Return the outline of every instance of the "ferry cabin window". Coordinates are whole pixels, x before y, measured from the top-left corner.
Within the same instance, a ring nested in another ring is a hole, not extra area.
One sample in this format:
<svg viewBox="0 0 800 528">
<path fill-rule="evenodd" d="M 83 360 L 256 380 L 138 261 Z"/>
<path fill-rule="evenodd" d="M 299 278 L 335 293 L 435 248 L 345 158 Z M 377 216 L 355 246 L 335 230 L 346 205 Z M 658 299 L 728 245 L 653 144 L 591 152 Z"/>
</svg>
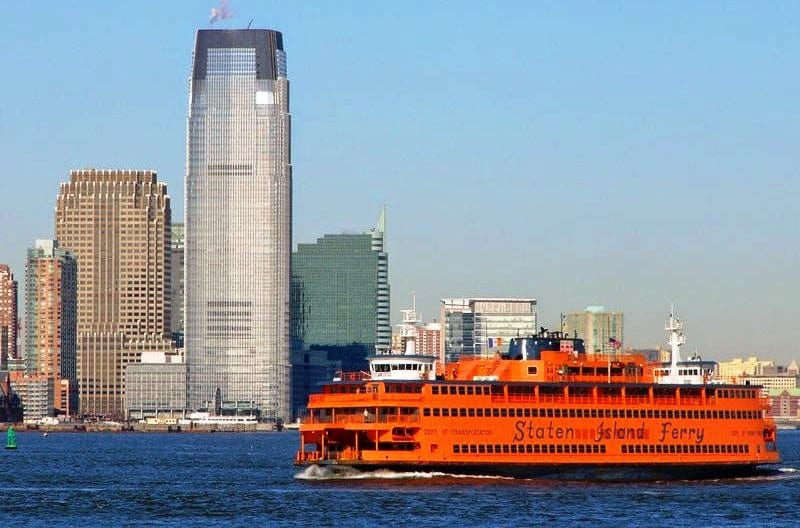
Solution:
<svg viewBox="0 0 800 528">
<path fill-rule="evenodd" d="M 535 366 L 529 366 L 527 369 L 529 375 L 536 375 L 537 373 L 538 368 Z"/>
<path fill-rule="evenodd" d="M 433 411 L 433 416 L 435 417 L 439 417 L 440 415 L 440 409 L 438 408 L 434 408 Z"/>
<path fill-rule="evenodd" d="M 432 389 L 432 394 L 434 395 L 438 395 L 439 393 L 439 387 L 437 386 L 433 386 Z"/>
</svg>

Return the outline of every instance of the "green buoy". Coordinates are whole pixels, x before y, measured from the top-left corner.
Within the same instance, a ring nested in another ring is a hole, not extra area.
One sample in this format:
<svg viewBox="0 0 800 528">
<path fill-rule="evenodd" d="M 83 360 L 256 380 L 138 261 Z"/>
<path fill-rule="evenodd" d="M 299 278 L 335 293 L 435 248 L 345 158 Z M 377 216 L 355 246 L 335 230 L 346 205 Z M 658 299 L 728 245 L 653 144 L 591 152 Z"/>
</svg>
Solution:
<svg viewBox="0 0 800 528">
<path fill-rule="evenodd" d="M 16 434 L 13 427 L 9 427 L 7 431 L 7 440 L 6 449 L 17 449 L 16 438 Z"/>
</svg>

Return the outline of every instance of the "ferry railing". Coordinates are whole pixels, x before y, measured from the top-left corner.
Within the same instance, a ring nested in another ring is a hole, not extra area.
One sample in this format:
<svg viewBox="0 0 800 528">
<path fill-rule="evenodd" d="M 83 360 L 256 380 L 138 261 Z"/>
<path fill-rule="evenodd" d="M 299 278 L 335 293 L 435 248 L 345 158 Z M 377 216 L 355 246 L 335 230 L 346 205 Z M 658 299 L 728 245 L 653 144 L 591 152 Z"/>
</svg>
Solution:
<svg viewBox="0 0 800 528">
<path fill-rule="evenodd" d="M 320 416 L 313 416 L 309 415 L 303 418 L 302 422 L 308 424 L 344 424 L 353 423 L 358 424 L 381 423 L 419 423 L 420 419 L 419 415 L 380 415 L 375 420 L 375 414 L 371 413 L 364 415 L 360 414 L 335 415 L 335 419 L 332 415 Z"/>
</svg>

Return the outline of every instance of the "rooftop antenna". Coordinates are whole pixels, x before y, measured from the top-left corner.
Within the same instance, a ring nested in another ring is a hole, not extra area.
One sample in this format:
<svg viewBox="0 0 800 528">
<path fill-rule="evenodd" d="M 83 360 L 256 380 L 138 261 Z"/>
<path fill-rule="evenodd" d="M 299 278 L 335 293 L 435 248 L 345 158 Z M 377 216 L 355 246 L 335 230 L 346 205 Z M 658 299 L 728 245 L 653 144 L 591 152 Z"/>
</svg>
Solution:
<svg viewBox="0 0 800 528">
<path fill-rule="evenodd" d="M 248 31 L 250 29 L 252 24 L 254 20 L 255 19 L 251 18 L 247 26 Z"/>
</svg>

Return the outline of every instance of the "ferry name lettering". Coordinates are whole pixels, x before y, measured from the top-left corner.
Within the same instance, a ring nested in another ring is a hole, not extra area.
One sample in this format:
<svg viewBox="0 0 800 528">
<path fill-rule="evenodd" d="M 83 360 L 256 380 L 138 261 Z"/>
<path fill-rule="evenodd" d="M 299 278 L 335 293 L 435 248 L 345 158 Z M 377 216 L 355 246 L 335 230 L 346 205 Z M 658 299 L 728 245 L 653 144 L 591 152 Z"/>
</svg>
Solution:
<svg viewBox="0 0 800 528">
<path fill-rule="evenodd" d="M 596 431 L 596 435 L 594 439 L 595 443 L 605 440 L 617 439 L 620 440 L 633 440 L 638 439 L 640 440 L 645 438 L 645 425 L 643 421 L 641 427 L 618 427 L 616 420 L 611 426 L 605 426 L 603 421 L 601 421 Z"/>
<path fill-rule="evenodd" d="M 668 437 L 674 440 L 689 440 L 693 439 L 698 444 L 702 443 L 704 439 L 704 428 L 696 427 L 673 427 L 672 422 L 662 422 L 661 427 L 659 442 L 664 442 Z"/>
<path fill-rule="evenodd" d="M 532 420 L 518 420 L 515 424 L 515 434 L 512 441 L 520 442 L 526 439 L 575 439 L 575 430 L 571 427 L 558 427 L 554 426 L 551 420 L 547 426 L 537 426 Z"/>
</svg>

